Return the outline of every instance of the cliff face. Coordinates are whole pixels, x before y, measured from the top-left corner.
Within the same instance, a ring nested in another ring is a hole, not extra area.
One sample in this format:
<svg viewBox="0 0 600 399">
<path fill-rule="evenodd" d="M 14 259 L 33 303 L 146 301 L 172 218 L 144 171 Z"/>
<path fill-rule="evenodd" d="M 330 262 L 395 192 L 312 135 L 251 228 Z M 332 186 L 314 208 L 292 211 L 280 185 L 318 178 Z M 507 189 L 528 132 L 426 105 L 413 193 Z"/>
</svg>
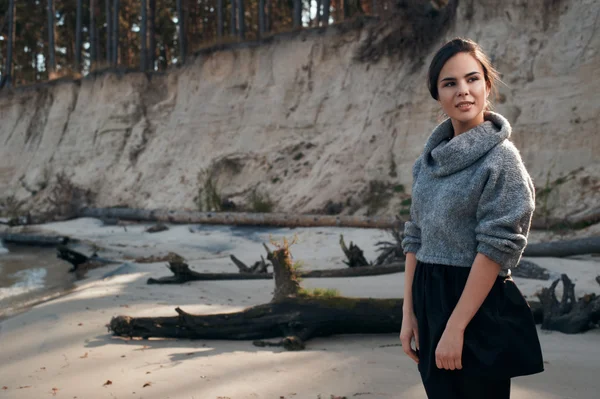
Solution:
<svg viewBox="0 0 600 399">
<path fill-rule="evenodd" d="M 322 210 L 329 199 L 343 204 L 344 212 L 396 213 L 401 207 L 403 185 L 410 192 L 411 168 L 432 128 L 440 121 L 438 104 L 427 93 L 425 78 L 430 54 L 419 69 L 409 57 L 398 60 L 385 57 L 375 64 L 356 62 L 354 56 L 369 26 L 352 29 L 332 28 L 277 37 L 268 43 L 199 55 L 185 66 L 160 75 L 104 73 L 75 82 L 56 83 L 0 94 L 0 194 L 41 204 L 57 173 L 64 172 L 73 182 L 96 193 L 96 206 L 126 205 L 143 208 L 197 209 L 197 196 L 204 198 L 209 176 L 222 196 L 247 205 L 252 191 L 269 194 L 277 211 L 302 212 Z M 595 0 L 509 0 L 500 5 L 495 1 L 460 1 L 453 25 L 434 47 L 453 36 L 466 36 L 478 41 L 495 62 L 504 82 L 495 108 L 512 122 L 514 140 L 538 188 L 551 188 L 554 193 L 544 206 L 557 217 L 568 211 L 552 203 L 570 204 L 569 213 L 600 204 L 600 103 L 597 96 L 600 91 L 600 7 Z M 556 178 L 569 175 L 571 184 L 552 183 Z"/>
</svg>

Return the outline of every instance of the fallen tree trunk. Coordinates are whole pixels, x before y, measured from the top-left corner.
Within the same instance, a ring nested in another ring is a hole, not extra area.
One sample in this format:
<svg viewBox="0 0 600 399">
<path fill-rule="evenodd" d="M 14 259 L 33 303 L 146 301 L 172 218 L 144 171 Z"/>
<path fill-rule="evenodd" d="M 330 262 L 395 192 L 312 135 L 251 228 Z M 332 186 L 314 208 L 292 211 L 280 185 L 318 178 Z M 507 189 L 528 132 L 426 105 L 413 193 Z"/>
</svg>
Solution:
<svg viewBox="0 0 600 399">
<path fill-rule="evenodd" d="M 543 268 L 536 264 L 532 262 L 524 260 L 521 260 L 515 269 L 511 269 L 511 276 L 515 277 L 519 277 L 531 279 L 546 280 L 550 280 L 550 274 L 547 269 Z"/>
<path fill-rule="evenodd" d="M 573 334 L 587 331 L 600 322 L 600 298 L 594 294 L 588 294 L 577 300 L 574 291 L 575 284 L 570 280 L 566 274 L 562 274 L 561 279 L 555 280 L 549 288 L 543 288 L 541 293 L 538 294 L 543 312 L 542 325 L 542 329 L 548 330 L 559 331 L 568 334 Z M 563 283 L 563 294 L 560 302 L 558 301 L 555 291 L 559 282 Z"/>
<path fill-rule="evenodd" d="M 323 227 L 327 226 L 336 227 L 388 228 L 396 228 L 403 225 L 406 219 L 400 219 L 396 216 L 372 216 L 326 215 L 300 215 L 277 213 L 214 212 L 184 211 L 172 211 L 161 209 L 150 210 L 130 208 L 84 208 L 78 212 L 78 217 L 92 217 L 102 219 L 171 223 L 244 225 L 263 226 L 310 227 Z M 537 218 L 532 221 L 531 228 L 542 230 L 559 227 L 577 227 L 583 224 L 589 225 L 600 221 L 600 207 L 572 216 L 563 219 L 553 218 Z"/>
<path fill-rule="evenodd" d="M 375 261 L 375 265 L 379 265 L 388 264 L 396 262 L 404 262 L 406 258 L 403 252 L 403 249 L 401 243 L 404 236 L 403 230 L 404 231 L 403 225 L 392 228 L 389 229 L 389 233 L 392 237 L 394 241 L 380 241 L 375 244 L 378 248 L 376 249 L 380 253 Z"/>
<path fill-rule="evenodd" d="M 399 220 L 394 216 L 374 216 L 370 217 L 362 216 L 327 215 L 300 215 L 275 213 L 214 212 L 149 210 L 126 208 L 85 208 L 79 212 L 79 217 L 92 217 L 102 219 L 115 219 L 135 221 L 170 223 L 193 224 L 212 224 L 297 227 L 320 227 L 325 226 L 342 227 L 387 228 L 396 226 L 404 221 Z"/>
<path fill-rule="evenodd" d="M 563 257 L 586 254 L 600 253 L 600 237 L 590 237 L 578 239 L 531 244 L 527 245 L 522 256 L 531 257 Z"/>
<path fill-rule="evenodd" d="M 355 244 L 351 241 L 349 249 L 346 245 L 344 240 L 343 235 L 340 234 L 340 238 L 339 242 L 343 252 L 348 260 L 343 262 L 349 267 L 360 267 L 371 266 L 364 256 L 363 250 L 359 246 Z"/>
<path fill-rule="evenodd" d="M 349 277 L 357 277 L 372 276 L 404 272 L 405 268 L 405 263 L 396 263 L 392 264 L 379 266 L 367 266 L 343 269 L 330 269 L 306 271 L 302 271 L 298 272 L 299 276 L 303 278 L 326 278 Z"/>
<path fill-rule="evenodd" d="M 269 264 L 265 262 L 264 258 L 261 255 L 261 260 L 256 262 L 253 266 L 249 267 L 244 263 L 233 255 L 230 255 L 230 258 L 234 264 L 238 267 L 240 273 L 261 274 L 268 273 L 268 268 Z"/>
<path fill-rule="evenodd" d="M 237 313 L 198 316 L 189 314 L 177 307 L 178 316 L 150 318 L 133 318 L 125 316 L 119 316 L 112 319 L 108 328 L 114 335 L 128 337 L 140 337 L 144 338 L 159 337 L 198 339 L 254 340 L 281 337 L 296 337 L 304 341 L 316 336 L 327 336 L 338 334 L 399 332 L 402 319 L 402 299 L 329 298 L 306 299 L 302 298 L 290 298 L 283 300 L 253 307 Z M 298 339 L 290 339 L 290 342 L 299 343 Z M 285 349 L 297 349 L 291 347 Z"/>
<path fill-rule="evenodd" d="M 62 245 L 57 247 L 57 257 L 70 263 L 71 263 L 72 267 L 68 272 L 75 272 L 82 276 L 87 270 L 104 266 L 110 264 L 118 263 L 118 261 L 98 257 L 95 252 L 88 256 L 69 247 Z"/>
<path fill-rule="evenodd" d="M 315 337 L 331 336 L 336 334 L 397 333 L 401 330 L 403 299 L 379 299 L 334 297 L 332 298 L 292 298 L 252 307 L 241 312 L 211 315 L 193 315 L 176 308 L 177 316 L 165 317 L 148 317 L 134 318 L 126 316 L 117 316 L 110 321 L 109 329 L 115 336 L 148 338 L 155 337 L 194 339 L 258 340 L 283 337 L 282 341 L 272 345 L 282 346 L 289 350 L 303 349 L 305 340 Z M 531 303 L 533 315 L 537 323 L 541 322 L 541 308 L 538 303 Z M 258 346 L 265 346 L 264 342 L 253 342 Z"/>
<path fill-rule="evenodd" d="M 253 280 L 258 279 L 269 280 L 273 279 L 273 273 L 201 273 L 191 270 L 186 263 L 170 262 L 167 267 L 171 270 L 174 275 L 158 278 L 160 279 L 149 278 L 146 284 L 181 284 L 192 281 L 238 280 Z M 301 271 L 297 272 L 299 277 L 304 278 L 331 278 L 354 277 L 371 276 L 387 274 L 399 273 L 404 271 L 404 264 L 392 264 L 383 266 L 368 266 L 356 268 L 332 269 L 305 271 Z"/>
<path fill-rule="evenodd" d="M 579 228 L 591 225 L 600 222 L 600 207 L 597 208 L 589 209 L 567 217 L 563 219 L 557 218 L 544 218 L 534 219 L 531 224 L 531 228 L 540 230 L 558 228 Z"/>
<path fill-rule="evenodd" d="M 176 307 L 177 316 L 168 317 L 134 318 L 126 316 L 118 316 L 111 319 L 109 329 L 114 335 L 126 337 L 141 337 L 146 339 L 154 337 L 201 339 L 256 340 L 254 344 L 258 346 L 282 346 L 289 350 L 304 350 L 306 340 L 319 336 L 328 336 L 336 334 L 398 333 L 401 327 L 403 299 L 350 298 L 337 296 L 328 296 L 301 289 L 296 271 L 292 263 L 288 242 L 284 238 L 283 245 L 275 244 L 278 249 L 273 252 L 265 245 L 268 254 L 267 259 L 273 263 L 276 285 L 273 299 L 270 303 L 251 307 L 241 312 L 209 315 L 192 315 Z M 282 337 L 280 341 L 273 343 L 259 340 Z M 368 267 L 345 269 L 346 270 L 362 270 Z M 384 268 L 380 266 L 373 269 Z"/>
<path fill-rule="evenodd" d="M 58 246 L 67 244 L 69 241 L 69 237 L 63 236 L 55 236 L 34 234 L 20 233 L 16 233 L 12 234 L 8 233 L 0 233 L 0 240 L 1 240 L 7 243 L 22 245 L 33 246 Z"/>
</svg>

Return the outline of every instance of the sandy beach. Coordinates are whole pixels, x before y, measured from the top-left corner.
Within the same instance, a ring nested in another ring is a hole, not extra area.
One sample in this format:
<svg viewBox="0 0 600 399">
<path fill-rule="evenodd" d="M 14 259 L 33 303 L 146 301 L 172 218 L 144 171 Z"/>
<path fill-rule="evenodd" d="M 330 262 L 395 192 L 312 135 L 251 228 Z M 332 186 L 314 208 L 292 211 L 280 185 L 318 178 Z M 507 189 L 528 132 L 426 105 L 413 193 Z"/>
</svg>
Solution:
<svg viewBox="0 0 600 399">
<path fill-rule="evenodd" d="M 167 231 L 151 234 L 143 232 L 148 225 L 106 226 L 94 219 L 80 219 L 40 226 L 44 230 L 92 241 L 125 261 L 94 270 L 69 293 L 0 322 L 0 398 L 124 398 L 267 399 L 396 398 L 417 399 L 426 398 L 415 364 L 403 354 L 396 334 L 374 335 L 346 335 L 309 340 L 305 351 L 289 352 L 279 348 L 257 348 L 247 341 L 171 340 L 128 340 L 112 337 L 105 326 L 113 316 L 172 316 L 175 306 L 196 314 L 238 311 L 246 307 L 267 302 L 272 298 L 273 282 L 268 280 L 195 282 L 177 286 L 146 285 L 146 279 L 170 274 L 164 263 L 138 264 L 129 259 L 135 256 L 176 252 L 186 258 L 191 268 L 198 271 L 233 272 L 237 270 L 229 259 L 229 254 L 234 254 L 247 263 L 252 263 L 265 253 L 261 243 L 296 235 L 299 241 L 291 249 L 293 255 L 308 269 L 342 267 L 343 255 L 338 243 L 340 233 L 363 248 L 367 259 L 375 260 L 375 242 L 388 238 L 387 232 L 376 230 L 324 228 L 314 229 L 257 229 L 222 226 L 173 226 Z M 597 377 L 600 366 L 600 329 L 576 335 L 539 331 L 547 367 L 543 374 L 513 379 L 513 398 L 593 399 L 597 397 L 600 383 Z M 388 298 L 403 297 L 403 274 L 370 277 L 303 280 L 304 287 L 336 288 L 345 296 Z M 600 259 L 595 256 L 565 259 L 545 258 L 528 259 L 548 269 L 554 277 L 566 272 L 576 284 L 576 295 L 593 292 L 600 293 L 600 286 L 593 279 L 600 274 Z M 514 278 L 527 298 L 552 282 Z"/>
</svg>

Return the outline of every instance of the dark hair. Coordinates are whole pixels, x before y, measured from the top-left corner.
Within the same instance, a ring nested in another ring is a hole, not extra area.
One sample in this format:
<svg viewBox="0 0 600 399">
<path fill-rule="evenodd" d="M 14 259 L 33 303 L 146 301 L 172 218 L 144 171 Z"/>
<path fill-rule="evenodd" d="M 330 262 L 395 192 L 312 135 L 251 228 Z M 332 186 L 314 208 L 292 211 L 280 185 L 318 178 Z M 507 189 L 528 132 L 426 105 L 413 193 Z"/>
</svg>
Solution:
<svg viewBox="0 0 600 399">
<path fill-rule="evenodd" d="M 435 100 L 439 99 L 437 83 L 441 70 L 447 61 L 455 55 L 459 53 L 467 53 L 474 57 L 481 65 L 484 73 L 485 80 L 491 92 L 495 95 L 497 88 L 497 83 L 499 80 L 499 75 L 489 59 L 478 44 L 472 40 L 460 38 L 456 38 L 448 42 L 437 51 L 432 60 L 429 68 L 428 77 L 428 88 L 431 95 Z M 490 108 L 489 101 L 486 105 L 486 109 Z"/>
</svg>

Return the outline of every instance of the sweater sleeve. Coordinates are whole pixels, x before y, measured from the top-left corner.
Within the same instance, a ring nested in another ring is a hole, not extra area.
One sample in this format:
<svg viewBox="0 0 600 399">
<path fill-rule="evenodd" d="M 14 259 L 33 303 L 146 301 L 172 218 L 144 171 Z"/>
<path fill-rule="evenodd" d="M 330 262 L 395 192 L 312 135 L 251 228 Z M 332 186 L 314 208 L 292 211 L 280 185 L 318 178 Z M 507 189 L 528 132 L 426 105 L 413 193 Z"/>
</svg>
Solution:
<svg viewBox="0 0 600 399">
<path fill-rule="evenodd" d="M 526 245 L 532 216 L 535 206 L 535 195 L 532 181 L 524 166 L 516 148 L 510 148 L 503 153 L 497 168 L 491 170 L 478 204 L 477 215 L 476 239 L 478 243 L 477 252 L 485 255 L 500 265 L 503 271 L 515 267 L 518 263 Z"/>
<path fill-rule="evenodd" d="M 420 159 L 419 157 L 413 166 L 413 181 L 412 185 L 413 201 L 411 204 L 410 213 L 410 220 L 404 223 L 404 237 L 401 243 L 403 250 L 404 255 L 409 252 L 416 253 L 419 249 L 421 245 L 421 230 L 417 222 L 416 217 L 414 197 L 414 189 L 420 167 Z"/>
</svg>

